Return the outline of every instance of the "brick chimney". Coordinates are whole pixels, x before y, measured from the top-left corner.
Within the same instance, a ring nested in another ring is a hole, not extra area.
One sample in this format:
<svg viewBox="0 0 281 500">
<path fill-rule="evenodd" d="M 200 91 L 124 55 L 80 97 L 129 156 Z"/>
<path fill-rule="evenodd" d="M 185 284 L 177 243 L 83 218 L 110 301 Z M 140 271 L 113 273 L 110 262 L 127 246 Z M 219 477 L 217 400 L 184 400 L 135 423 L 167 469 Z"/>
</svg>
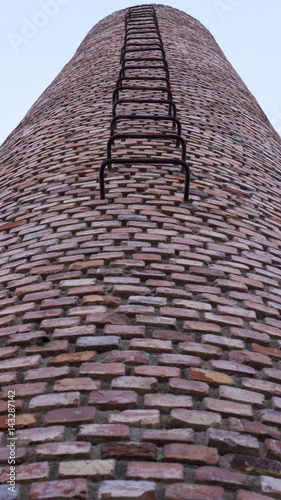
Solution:
<svg viewBox="0 0 281 500">
<path fill-rule="evenodd" d="M 1 147 L 0 298 L 0 403 L 1 441 L 0 498 L 14 500 L 263 500 L 281 497 L 281 202 L 281 140 L 257 103 L 209 33 L 197 20 L 171 7 L 158 5 L 118 11 L 101 21 L 91 30 L 73 57 Z M 104 189 L 105 199 L 101 199 L 100 167 L 109 156 L 116 161 L 105 167 Z M 190 185 L 187 176 L 184 161 L 191 174 Z M 183 196 L 188 186 L 189 198 Z"/>
</svg>

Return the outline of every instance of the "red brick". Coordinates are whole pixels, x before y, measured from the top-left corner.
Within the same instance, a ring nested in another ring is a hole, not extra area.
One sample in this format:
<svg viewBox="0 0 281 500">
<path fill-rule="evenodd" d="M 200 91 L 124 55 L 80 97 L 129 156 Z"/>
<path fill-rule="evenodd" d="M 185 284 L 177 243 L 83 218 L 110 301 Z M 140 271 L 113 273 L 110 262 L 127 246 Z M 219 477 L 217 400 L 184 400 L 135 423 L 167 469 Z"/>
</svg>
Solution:
<svg viewBox="0 0 281 500">
<path fill-rule="evenodd" d="M 29 500 L 48 500 L 58 498 L 69 499 L 73 498 L 73 492 L 75 492 L 75 498 L 78 500 L 86 500 L 87 496 L 87 483 L 86 479 L 73 479 L 57 481 L 53 481 L 34 483 L 31 486 L 29 496 Z"/>
<path fill-rule="evenodd" d="M 267 439 L 265 442 L 267 449 L 267 457 L 269 458 L 273 458 L 280 459 L 281 457 L 281 441 L 277 441 L 272 439 Z"/>
<path fill-rule="evenodd" d="M 127 443 L 121 442 L 112 442 L 102 447 L 102 459 L 108 459 L 113 458 L 118 460 L 138 459 L 142 460 L 157 461 L 157 449 L 155 445 L 151 443 L 145 443 L 131 442 Z"/>
<path fill-rule="evenodd" d="M 280 426 L 281 420 L 281 412 L 276 411 L 272 410 L 268 409 L 270 410 L 262 410 L 260 416 L 261 422 L 267 424 L 271 424 L 275 425 Z"/>
<path fill-rule="evenodd" d="M 18 398 L 19 397 L 32 396 L 36 395 L 45 394 L 46 392 L 47 384 L 44 382 L 40 382 L 36 383 L 18 384 L 3 387 L 1 391 L 1 397 L 7 400 L 9 391 L 14 391 Z"/>
<path fill-rule="evenodd" d="M 171 442 L 179 442 L 194 443 L 194 431 L 191 429 L 187 429 L 179 428 L 181 429 L 157 430 L 151 430 L 143 431 L 141 435 L 141 441 L 151 441 L 159 446 Z"/>
<path fill-rule="evenodd" d="M 281 491 L 281 479 L 274 478 L 274 477 L 265 476 L 261 476 L 261 485 L 262 493 L 270 495 L 270 499 L 272 495 L 273 497 L 278 499 L 280 497 Z"/>
<path fill-rule="evenodd" d="M 83 325 L 79 326 L 75 326 L 68 328 L 55 328 L 53 332 L 53 338 L 56 339 L 69 339 L 70 342 L 75 340 L 78 338 L 83 336 L 94 335 L 96 334 L 96 326 L 92 325 Z"/>
<path fill-rule="evenodd" d="M 122 424 L 136 426 L 136 427 L 159 428 L 160 426 L 160 414 L 158 410 L 126 410 L 121 412 L 116 413 L 112 413 L 109 417 L 109 423 L 116 424 Z"/>
<path fill-rule="evenodd" d="M 244 419 L 239 419 L 232 417 L 228 418 L 229 426 L 232 431 L 241 432 L 258 436 L 260 440 L 266 437 L 271 437 L 276 439 L 280 439 L 281 435 L 280 431 L 276 428 L 267 426 L 259 422 L 252 422 L 248 420 Z"/>
<path fill-rule="evenodd" d="M 92 478 L 96 480 L 105 479 L 114 477 L 114 472 L 115 460 L 76 460 L 74 461 L 60 462 L 59 467 L 59 472 L 58 474 L 60 478 L 64 478 L 71 477 L 69 478 L 82 477 L 88 477 Z"/>
<path fill-rule="evenodd" d="M 38 427 L 38 428 L 18 430 L 16 431 L 17 445 L 26 445 L 36 443 L 52 441 L 55 442 L 62 441 L 64 437 L 65 427 L 63 426 L 55 426 L 47 428 L 42 428 Z"/>
<path fill-rule="evenodd" d="M 243 322 L 241 318 L 233 316 L 222 315 L 218 315 L 213 313 L 204 313 L 204 316 L 207 323 L 209 321 L 219 325 L 223 325 L 230 326 L 228 325 L 239 326 L 243 326 Z"/>
<path fill-rule="evenodd" d="M 164 446 L 164 459 L 167 461 L 174 461 L 194 464 L 200 464 L 217 465 L 219 460 L 217 449 L 211 447 L 195 445 L 191 445 L 178 443 L 172 443 Z"/>
<path fill-rule="evenodd" d="M 174 408 L 193 408 L 193 403 L 192 398 L 188 396 L 177 396 L 170 394 L 146 394 L 144 397 L 144 408 L 156 408 L 164 412 L 168 412 Z"/>
<path fill-rule="evenodd" d="M 106 324 L 104 328 L 104 334 L 107 335 L 119 335 L 123 338 L 143 338 L 145 335 L 145 327 L 143 326 L 120 325 L 108 324 Z"/>
<path fill-rule="evenodd" d="M 257 344 L 253 344 L 253 350 L 255 353 L 259 353 L 262 355 L 267 358 L 269 356 L 270 356 L 275 359 L 281 359 L 281 350 L 275 349 L 276 348 L 264 347 Z"/>
<path fill-rule="evenodd" d="M 189 354 L 193 354 L 198 356 L 203 359 L 207 360 L 211 358 L 218 358 L 221 356 L 222 352 L 220 348 L 214 346 L 208 345 L 204 345 L 197 343 L 187 342 L 189 343 L 180 343 L 179 346 L 179 351 L 180 353 Z"/>
<path fill-rule="evenodd" d="M 166 493 L 165 500 L 194 500 L 198 499 L 203 500 L 224 500 L 224 491 L 221 487 L 191 484 L 182 483 L 180 484 L 169 485 L 166 489 Z"/>
<path fill-rule="evenodd" d="M 64 392 L 66 393 L 40 395 L 35 397 L 30 400 L 29 406 L 30 410 L 47 410 L 51 408 L 76 407 L 79 405 L 80 397 L 80 392 Z"/>
<path fill-rule="evenodd" d="M 52 341 L 47 343 L 43 346 L 29 347 L 26 348 L 26 354 L 33 354 L 39 352 L 41 353 L 41 355 L 46 357 L 52 354 L 57 354 L 60 352 L 67 352 L 68 350 L 68 341 L 64 340 L 60 341 Z"/>
<path fill-rule="evenodd" d="M 257 475 L 267 474 L 281 477 L 281 466 L 279 461 L 262 458 L 255 457 L 248 455 L 232 455 L 230 462 L 230 469 L 236 472 L 249 473 Z"/>
<path fill-rule="evenodd" d="M 90 458 L 91 445 L 90 443 L 78 442 L 67 442 L 63 443 L 50 443 L 36 446 L 36 456 L 37 460 L 50 460 L 50 461 L 63 458 L 66 456 L 73 458 Z"/>
<path fill-rule="evenodd" d="M 229 355 L 229 359 L 230 361 L 234 361 L 238 363 L 244 363 L 253 367 L 260 369 L 264 367 L 272 366 L 272 361 L 270 357 L 259 353 L 245 350 L 240 350 L 242 351 L 232 351 Z"/>
<path fill-rule="evenodd" d="M 195 334 L 193 333 L 185 333 L 176 331 L 168 330 L 155 330 L 152 335 L 153 340 L 154 339 L 165 340 L 169 341 L 169 340 L 174 343 L 183 342 L 194 342 L 195 340 Z"/>
<path fill-rule="evenodd" d="M 154 482 L 148 481 L 135 481 L 115 480 L 113 481 L 104 481 L 101 485 L 98 491 L 98 500 L 141 500 L 156 500 L 156 486 Z"/>
<path fill-rule="evenodd" d="M 234 385 L 234 381 L 233 378 L 227 375 L 222 373 L 209 371 L 201 369 L 196 368 L 192 368 L 190 372 L 190 376 L 191 380 L 196 380 L 206 382 L 212 385 L 213 385 L 217 386 L 222 384 L 225 385 L 230 385 L 230 386 Z"/>
<path fill-rule="evenodd" d="M 207 442 L 208 446 L 213 446 L 217 448 L 221 454 L 230 453 L 245 453 L 249 454 L 258 455 L 259 451 L 259 443 L 256 437 L 250 435 L 246 435 L 231 431 L 227 431 L 220 429 L 211 429 L 211 428 L 207 430 Z"/>
<path fill-rule="evenodd" d="M 83 363 L 79 370 L 79 375 L 89 375 L 94 378 L 98 378 L 108 380 L 112 379 L 112 378 L 125 375 L 125 364 L 119 363 Z"/>
<path fill-rule="evenodd" d="M 238 490 L 237 493 L 237 500 L 270 500 L 271 497 L 266 496 L 262 495 L 252 492 L 245 490 Z"/>
<path fill-rule="evenodd" d="M 230 361 L 218 360 L 211 360 L 210 363 L 212 368 L 221 371 L 225 371 L 229 373 L 238 374 L 249 375 L 253 376 L 256 374 L 256 370 L 254 368 L 247 366 L 243 365 L 243 364 Z"/>
<path fill-rule="evenodd" d="M 110 350 L 114 348 L 118 348 L 120 340 L 118 336 L 95 336 L 97 337 L 82 336 L 76 341 L 76 345 L 78 350 L 89 350 L 90 347 L 99 352 Z"/>
<path fill-rule="evenodd" d="M 127 425 L 119 424 L 86 424 L 79 427 L 78 438 L 96 443 L 111 440 L 126 440 L 130 439 L 130 429 Z"/>
<path fill-rule="evenodd" d="M 14 458 L 15 460 L 15 464 L 17 465 L 21 463 L 26 462 L 27 456 L 27 452 L 26 448 L 16 447 L 15 450 L 15 454 Z M 8 441 L 8 445 L 5 447 L 0 447 L 0 462 L 6 465 L 7 464 L 11 454 L 11 449 L 13 449 L 8 446 L 11 445 L 12 441 Z"/>
<path fill-rule="evenodd" d="M 183 472 L 184 474 L 183 466 L 179 464 L 172 464 L 158 463 L 148 462 L 150 463 L 142 462 L 132 462 L 128 464 L 126 477 L 129 479 L 152 480 L 175 482 L 176 481 L 183 481 Z"/>
<path fill-rule="evenodd" d="M 88 404 L 96 407 L 100 410 L 117 410 L 134 409 L 138 407 L 137 398 L 137 393 L 133 391 L 102 390 L 90 392 Z"/>
<path fill-rule="evenodd" d="M 161 352 L 165 352 L 167 353 L 172 352 L 172 345 L 171 341 L 156 340 L 144 339 L 136 339 L 130 341 L 130 348 L 134 349 L 143 350 L 149 352 L 157 352 L 155 353 Z"/>
<path fill-rule="evenodd" d="M 48 479 L 50 474 L 50 467 L 47 461 L 40 463 L 33 463 L 22 465 L 18 465 L 16 468 L 16 478 L 19 483 L 25 482 L 29 482 L 35 480 L 41 480 Z M 10 471 L 10 467 L 4 467 L 0 469 L 0 483 L 7 483 L 7 475 Z"/>
<path fill-rule="evenodd" d="M 165 365 L 172 366 L 174 365 L 179 367 L 184 368 L 191 366 L 201 366 L 201 360 L 199 357 L 195 356 L 184 355 L 178 354 L 160 354 L 158 358 L 158 364 L 161 365 Z"/>
<path fill-rule="evenodd" d="M 245 378 L 243 379 L 242 380 L 242 388 L 248 389 L 254 391 L 263 393 L 267 397 L 269 397 L 273 395 L 280 396 L 281 396 L 281 384 L 277 384 L 275 383 L 262 380 Z"/>
<path fill-rule="evenodd" d="M 196 430 L 204 430 L 210 427 L 222 427 L 222 419 L 220 413 L 209 412 L 194 410 L 187 410 L 182 408 L 180 409 L 173 409 L 171 413 L 171 422 L 170 424 L 172 428 L 185 427 L 190 427 Z"/>
<path fill-rule="evenodd" d="M 208 466 L 204 466 L 197 469 L 195 473 L 195 479 L 196 483 L 201 483 L 214 484 L 226 487 L 232 489 L 236 489 L 239 487 L 246 486 L 246 476 L 241 474 L 237 474 L 229 471 L 225 469 L 221 469 L 217 467 Z"/>
<path fill-rule="evenodd" d="M 2 361 L 0 361 L 0 372 L 3 371 L 11 369 L 19 368 L 17 369 L 33 367 L 31 368 L 38 368 L 41 360 L 41 355 L 37 355 L 35 356 L 22 357 L 14 359 L 9 359 Z"/>
<path fill-rule="evenodd" d="M 86 351 L 82 352 L 74 353 L 61 354 L 55 357 L 49 361 L 49 366 L 56 365 L 65 368 L 64 364 L 65 365 L 75 365 L 79 366 L 81 363 L 86 362 L 90 362 L 94 360 L 96 353 L 95 351 Z M 56 370 L 53 367 L 52 370 Z"/>
<path fill-rule="evenodd" d="M 94 420 L 96 411 L 95 412 L 95 408 L 89 407 L 80 407 L 76 408 L 66 408 L 55 410 L 50 411 L 45 414 L 45 425 L 63 424 L 68 425 L 81 423 L 86 422 L 90 422 Z"/>
<path fill-rule="evenodd" d="M 104 360 L 105 363 L 124 363 L 130 365 L 148 365 L 149 363 L 149 355 L 148 353 L 136 350 L 119 351 L 115 350 L 117 351 L 112 351 L 107 354 Z"/>
<path fill-rule="evenodd" d="M 152 366 L 148 366 L 144 365 L 145 366 L 137 366 L 134 371 L 135 375 L 138 376 L 142 376 L 153 377 L 158 378 L 159 382 L 163 382 L 169 379 L 169 378 L 176 377 L 174 378 L 180 377 L 180 372 L 179 368 L 171 367 Z"/>
<path fill-rule="evenodd" d="M 25 377 L 25 382 L 29 381 L 42 380 L 51 380 L 57 378 L 63 377 L 64 376 L 68 376 L 70 372 L 70 368 L 66 366 L 62 366 L 57 368 L 51 367 L 53 368 L 48 368 L 46 367 L 27 371 Z"/>
<path fill-rule="evenodd" d="M 98 380 L 94 380 L 89 377 L 79 377 L 77 378 L 71 378 L 63 379 L 56 381 L 53 388 L 53 392 L 61 392 L 72 391 L 76 390 L 77 391 L 85 392 L 96 390 L 100 390 L 102 381 Z"/>
<path fill-rule="evenodd" d="M 170 379 L 169 384 L 169 393 L 178 394 L 186 394 L 195 395 L 198 397 L 203 397 L 208 395 L 209 393 L 209 387 L 206 383 L 202 382 L 192 381 L 180 379 Z"/>
<path fill-rule="evenodd" d="M 121 390 L 132 389 L 141 394 L 148 392 L 155 392 L 158 383 L 156 377 L 124 376 L 123 377 L 119 377 L 113 380 L 111 385 L 112 389 L 119 389 Z"/>
<path fill-rule="evenodd" d="M 239 402 L 243 402 L 248 401 L 246 402 L 255 406 L 263 408 L 265 405 L 265 398 L 263 394 L 258 394 L 254 392 L 232 387 L 226 386 L 219 386 L 219 395 L 220 399 L 228 399 Z"/>
<path fill-rule="evenodd" d="M 204 409 L 208 411 L 212 411 L 220 413 L 225 416 L 226 415 L 235 415 L 243 417 L 247 417 L 251 419 L 253 418 L 253 411 L 251 405 L 247 404 L 242 404 L 230 401 L 223 400 L 219 400 L 212 398 L 204 398 L 203 403 Z"/>
<path fill-rule="evenodd" d="M 0 348 L 0 359 L 3 360 L 7 358 L 11 358 L 9 359 L 16 357 L 17 354 L 19 350 L 18 347 L 7 347 L 5 348 Z"/>
</svg>

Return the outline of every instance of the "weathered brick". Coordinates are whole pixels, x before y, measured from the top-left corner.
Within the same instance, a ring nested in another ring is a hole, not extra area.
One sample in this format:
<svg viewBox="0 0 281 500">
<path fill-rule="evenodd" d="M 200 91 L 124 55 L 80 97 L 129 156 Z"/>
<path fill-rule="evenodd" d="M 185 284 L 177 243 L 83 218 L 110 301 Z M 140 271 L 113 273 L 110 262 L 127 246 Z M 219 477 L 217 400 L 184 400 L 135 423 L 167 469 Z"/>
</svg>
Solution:
<svg viewBox="0 0 281 500">
<path fill-rule="evenodd" d="M 252 454 L 257 455 L 259 451 L 259 444 L 258 439 L 250 435 L 240 434 L 236 432 L 231 431 L 227 431 L 220 429 L 211 429 L 211 428 L 207 430 L 207 444 L 215 447 L 223 454 L 230 452 L 236 452 Z"/>
<path fill-rule="evenodd" d="M 53 367 L 51 368 L 46 367 L 27 371 L 25 377 L 25 382 L 29 381 L 42 380 L 50 380 L 62 377 L 67 376 L 70 374 L 70 368 L 66 366 L 62 366 L 57 368 Z"/>
<path fill-rule="evenodd" d="M 270 500 L 270 497 L 262 495 L 252 492 L 245 490 L 238 490 L 237 493 L 237 500 Z"/>
<path fill-rule="evenodd" d="M 51 408 L 78 407 L 80 400 L 80 392 L 67 392 L 65 393 L 40 395 L 35 397 L 30 400 L 29 406 L 30 410 L 47 410 Z"/>
<path fill-rule="evenodd" d="M 234 417 L 229 417 L 228 422 L 229 420 L 229 425 L 231 430 L 238 432 L 243 432 L 248 434 L 257 435 L 261 439 L 267 437 L 271 437 L 277 439 L 279 439 L 281 435 L 278 429 L 271 427 L 265 425 L 259 422 L 252 422 L 248 420 L 244 419 L 238 419 Z"/>
<path fill-rule="evenodd" d="M 209 383 L 209 384 L 217 386 L 223 384 L 221 385 L 226 385 L 233 386 L 234 382 L 233 378 L 228 375 L 222 373 L 209 371 L 201 369 L 196 368 L 192 368 L 190 372 L 190 376 L 191 380 L 195 380 Z"/>
<path fill-rule="evenodd" d="M 230 401 L 223 400 L 219 400 L 212 398 L 204 398 L 203 403 L 204 409 L 208 411 L 218 412 L 225 416 L 228 415 L 235 415 L 243 417 L 247 417 L 251 419 L 253 418 L 253 411 L 251 405 L 247 404 L 242 404 Z"/>
<path fill-rule="evenodd" d="M 103 390 L 102 390 L 101 390 L 91 392 L 89 396 L 89 400 L 88 404 L 96 407 L 100 410 L 114 410 L 116 409 L 121 410 L 130 409 L 134 409 L 138 407 L 137 398 L 137 393 L 134 391 Z"/>
<path fill-rule="evenodd" d="M 22 465 L 18 465 L 16 468 L 16 477 L 17 481 L 21 483 L 28 482 L 35 480 L 45 480 L 49 478 L 50 472 L 50 466 L 48 462 L 42 462 L 40 463 L 33 463 Z M 10 471 L 10 467 L 2 467 L 0 470 L 0 483 L 7 483 L 7 475 Z"/>
<path fill-rule="evenodd" d="M 159 446 L 171 442 L 179 442 L 194 443 L 194 431 L 191 429 L 186 429 L 180 428 L 182 429 L 156 430 L 151 430 L 143 431 L 141 435 L 141 441 L 151 441 Z"/>
<path fill-rule="evenodd" d="M 60 478 L 75 477 L 84 477 L 84 476 L 96 479 L 97 480 L 110 478 L 114 478 L 114 472 L 115 460 L 77 460 L 75 461 L 60 462 L 59 467 L 59 472 L 58 474 Z"/>
<path fill-rule="evenodd" d="M 172 352 L 172 345 L 171 341 L 156 340 L 144 339 L 135 339 L 130 341 L 130 348 L 138 350 L 141 350 L 149 352 L 165 352 L 167 353 Z"/>
<path fill-rule="evenodd" d="M 65 365 L 79 365 L 82 363 L 88 362 L 92 362 L 94 360 L 96 353 L 95 351 L 83 351 L 85 352 L 71 353 L 61 354 L 55 357 L 49 361 L 49 365 L 52 366 L 52 365 L 59 366 L 65 368 Z M 52 370 L 56 370 L 53 367 Z"/>
<path fill-rule="evenodd" d="M 22 397 L 38 395 L 47 393 L 46 392 L 47 384 L 44 382 L 38 382 L 38 383 L 16 384 L 3 387 L 1 391 L 1 397 L 7 400 L 9 391 L 15 391 L 15 393 L 18 397 Z"/>
<path fill-rule="evenodd" d="M 96 411 L 95 412 L 95 408 L 89 407 L 79 407 L 75 408 L 64 408 L 56 410 L 51 410 L 45 414 L 45 425 L 63 424 L 67 425 L 76 424 L 84 422 L 90 422 L 94 420 Z"/>
<path fill-rule="evenodd" d="M 180 377 L 180 372 L 179 368 L 173 367 L 152 366 L 148 366 L 144 365 L 145 366 L 137 366 L 134 370 L 135 375 L 138 376 L 142 376 L 153 377 L 157 378 L 160 382 L 163 382 L 173 377 L 175 378 Z"/>
<path fill-rule="evenodd" d="M 248 473 L 259 475 L 266 474 L 271 475 L 277 477 L 281 477 L 281 466 L 280 461 L 272 460 L 265 458 L 261 458 L 255 457 L 248 455 L 232 455 L 230 462 L 230 469 L 237 472 Z"/>
<path fill-rule="evenodd" d="M 156 496 L 156 483 L 149 481 L 115 480 L 113 481 L 104 481 L 101 485 L 98 491 L 98 500 L 155 500 Z"/>
<path fill-rule="evenodd" d="M 195 410 L 173 409 L 171 413 L 171 428 L 185 427 L 187 426 L 195 429 L 196 430 L 204 430 L 210 427 L 222 427 L 222 419 L 220 413 L 207 412 Z"/>
<path fill-rule="evenodd" d="M 124 363 L 130 365 L 148 365 L 149 363 L 149 355 L 148 353 L 136 350 L 119 351 L 115 350 L 116 351 L 112 351 L 107 354 L 104 360 L 105 363 Z"/>
<path fill-rule="evenodd" d="M 135 459 L 143 460 L 156 461 L 157 457 L 157 449 L 155 445 L 151 443 L 145 443 L 131 442 L 127 443 L 121 442 L 112 442 L 102 447 L 102 459 L 111 459 L 122 460 Z"/>
<path fill-rule="evenodd" d="M 64 426 L 54 426 L 47 428 L 42 428 L 38 427 L 38 428 L 18 430 L 16 432 L 17 444 L 21 446 L 35 443 L 46 442 L 50 441 L 57 442 L 62 441 L 64 436 L 65 428 Z"/>
<path fill-rule="evenodd" d="M 217 465 L 219 460 L 217 449 L 215 448 L 205 446 L 193 445 L 177 443 L 172 443 L 164 446 L 164 459 L 167 461 L 185 462 L 194 464 L 200 464 Z"/>
<path fill-rule="evenodd" d="M 216 486 L 212 486 L 193 484 L 179 483 L 181 484 L 176 484 L 167 486 L 165 500 L 193 500 L 197 499 L 204 500 L 224 500 L 224 492 L 223 488 Z"/>
<path fill-rule="evenodd" d="M 188 396 L 178 396 L 170 394 L 164 395 L 166 394 L 146 394 L 144 397 L 144 408 L 156 408 L 164 412 L 168 412 L 174 408 L 193 408 L 193 403 L 192 398 Z"/>
<path fill-rule="evenodd" d="M 130 429 L 128 425 L 120 424 L 87 424 L 79 426 L 78 438 L 96 443 L 111 440 L 126 440 L 130 439 Z"/>
<path fill-rule="evenodd" d="M 86 500 L 87 496 L 87 483 L 86 479 L 73 479 L 57 481 L 53 481 L 34 483 L 31 486 L 29 496 L 29 500 L 48 500 L 56 498 L 70 499 L 73 498 L 73 492 L 75 492 L 75 498 L 78 500 Z"/>
<path fill-rule="evenodd" d="M 80 377 L 76 378 L 71 378 L 63 379 L 56 381 L 53 388 L 53 392 L 59 392 L 74 391 L 74 390 L 83 392 L 86 391 L 100 390 L 102 381 L 98 380 L 94 380 L 89 377 Z"/>
<path fill-rule="evenodd" d="M 226 386 L 219 386 L 219 395 L 220 399 L 228 399 L 239 402 L 243 402 L 248 401 L 246 402 L 255 406 L 263 408 L 265 404 L 265 398 L 263 394 L 259 394 L 254 392 L 232 387 Z"/>
<path fill-rule="evenodd" d="M 112 389 L 118 389 L 123 390 L 130 389 L 134 390 L 138 393 L 143 394 L 147 392 L 155 392 L 158 383 L 156 378 L 154 377 L 127 376 L 124 376 L 113 379 L 111 385 Z"/>
<path fill-rule="evenodd" d="M 226 469 L 221 469 L 217 467 L 208 466 L 204 466 L 197 469 L 195 473 L 195 479 L 196 483 L 201 483 L 214 484 L 226 487 L 232 489 L 236 489 L 240 487 L 246 486 L 246 476 L 242 474 L 239 474 L 231 472 Z"/>
<path fill-rule="evenodd" d="M 37 460 L 52 460 L 64 458 L 66 456 L 73 458 L 90 458 L 91 445 L 90 443 L 78 442 L 67 442 L 65 443 L 50 443 L 36 446 L 36 456 Z"/>
<path fill-rule="evenodd" d="M 160 414 L 159 410 L 126 410 L 116 413 L 112 413 L 109 417 L 109 423 L 116 424 L 123 424 L 127 425 L 151 428 L 156 428 L 160 427 Z"/>
<path fill-rule="evenodd" d="M 281 479 L 279 479 L 272 477 L 266 476 L 262 475 L 264 476 L 261 476 L 261 485 L 262 493 L 267 494 L 274 497 L 274 498 L 278 498 L 280 496 L 281 490 Z"/>
<path fill-rule="evenodd" d="M 267 449 L 267 457 L 269 458 L 273 458 L 280 459 L 281 457 L 281 441 L 277 441 L 272 439 L 267 439 L 265 442 Z"/>
<path fill-rule="evenodd" d="M 89 348 L 93 348 L 96 351 L 101 352 L 114 349 L 112 348 L 118 348 L 120 340 L 118 336 L 107 336 L 101 337 L 99 336 L 93 337 L 84 336 L 77 339 L 76 348 L 81 351 L 85 350 L 89 350 Z"/>
<path fill-rule="evenodd" d="M 148 462 L 150 463 L 142 462 L 132 462 L 128 464 L 126 477 L 129 479 L 152 480 L 171 481 L 173 482 L 178 481 L 183 481 L 183 466 L 179 464 L 172 464 L 158 463 Z"/>
<path fill-rule="evenodd" d="M 112 379 L 112 378 L 125 375 L 125 364 L 119 363 L 83 363 L 80 368 L 79 374 L 84 375 L 89 375 L 94 378 L 98 378 L 108 380 Z"/>
</svg>

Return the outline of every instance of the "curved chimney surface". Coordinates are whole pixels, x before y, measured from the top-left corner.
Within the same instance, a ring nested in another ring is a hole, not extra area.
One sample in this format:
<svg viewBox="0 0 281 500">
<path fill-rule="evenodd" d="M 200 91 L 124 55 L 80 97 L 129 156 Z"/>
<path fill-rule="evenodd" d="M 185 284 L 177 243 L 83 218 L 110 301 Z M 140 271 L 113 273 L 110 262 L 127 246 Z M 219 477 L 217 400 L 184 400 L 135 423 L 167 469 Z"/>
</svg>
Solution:
<svg viewBox="0 0 281 500">
<path fill-rule="evenodd" d="M 100 200 L 98 172 L 106 153 L 112 114 L 112 94 L 118 77 L 127 9 L 114 13 L 97 24 L 86 37 L 76 53 L 1 147 L 0 301 L 1 465 L 0 498 L 39 500 L 59 499 L 172 500 L 261 500 L 281 497 L 281 202 L 281 141 L 255 100 L 206 29 L 199 22 L 177 9 L 156 5 L 156 12 L 170 73 L 171 88 L 187 146 L 187 154 L 192 173 L 189 203 L 183 202 L 184 173 L 178 165 L 153 165 L 153 158 L 177 155 L 175 144 L 149 140 L 119 141 L 112 149 L 116 158 L 139 151 L 145 158 L 152 158 L 152 165 L 115 165 L 106 172 L 106 200 Z M 124 122 L 118 125 L 120 131 L 139 126 L 151 132 L 162 130 L 163 124 L 134 125 Z M 8 461 L 15 436 L 16 485 Z M 149 114 L 150 104 L 143 104 Z"/>
</svg>

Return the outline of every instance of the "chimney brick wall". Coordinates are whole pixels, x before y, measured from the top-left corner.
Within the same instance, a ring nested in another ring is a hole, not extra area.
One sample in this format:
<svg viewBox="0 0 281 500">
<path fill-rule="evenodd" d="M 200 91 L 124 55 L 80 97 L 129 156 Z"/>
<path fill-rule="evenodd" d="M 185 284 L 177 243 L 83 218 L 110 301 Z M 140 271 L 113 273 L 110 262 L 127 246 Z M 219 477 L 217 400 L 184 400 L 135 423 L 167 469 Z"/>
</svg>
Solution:
<svg viewBox="0 0 281 500">
<path fill-rule="evenodd" d="M 117 166 L 106 172 L 106 200 L 100 200 L 98 172 L 109 140 L 113 93 L 120 68 L 119 59 L 123 43 L 125 10 L 110 15 L 92 29 L 69 62 L 1 147 L 0 296 L 0 498 L 43 500 L 55 499 L 176 500 L 252 500 L 279 499 L 281 494 L 281 202 L 281 140 L 254 99 L 207 30 L 198 21 L 172 7 L 156 6 L 156 11 L 171 76 L 171 86 L 187 148 L 192 173 L 190 202 L 183 202 L 184 175 L 179 166 Z M 175 144 L 144 141 L 135 142 L 119 142 L 112 152 L 117 158 L 139 150 L 146 158 L 178 156 Z M 16 407 L 16 489 L 8 497 L 9 450 L 8 403 Z M 159 131 L 162 124 L 148 124 L 144 130 Z M 120 131 L 133 126 L 123 122 Z"/>
</svg>

